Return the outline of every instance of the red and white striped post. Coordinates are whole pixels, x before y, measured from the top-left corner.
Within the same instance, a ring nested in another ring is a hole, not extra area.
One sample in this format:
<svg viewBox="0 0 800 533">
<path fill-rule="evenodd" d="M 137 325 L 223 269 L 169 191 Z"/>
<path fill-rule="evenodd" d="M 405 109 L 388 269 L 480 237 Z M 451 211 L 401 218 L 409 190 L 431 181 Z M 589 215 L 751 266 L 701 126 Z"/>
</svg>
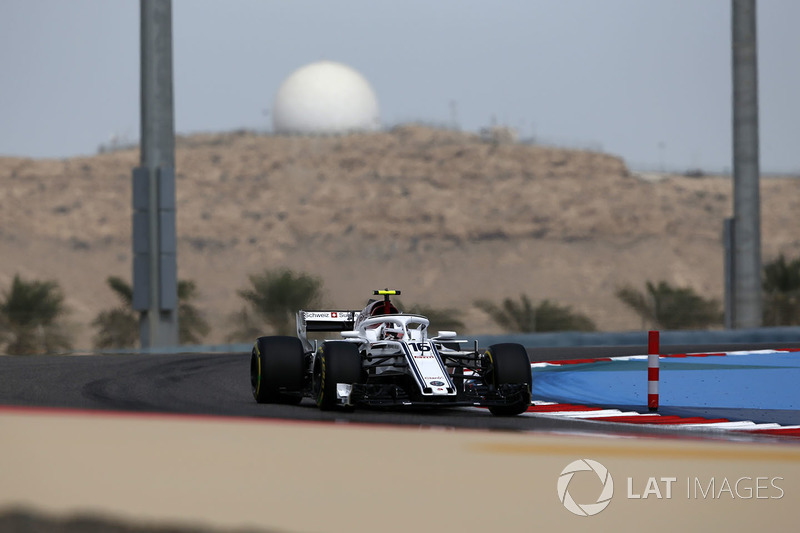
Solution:
<svg viewBox="0 0 800 533">
<path fill-rule="evenodd" d="M 649 331 L 648 340 L 648 407 L 650 411 L 654 411 L 658 410 L 659 404 L 659 354 L 660 350 L 659 335 L 659 331 Z"/>
</svg>

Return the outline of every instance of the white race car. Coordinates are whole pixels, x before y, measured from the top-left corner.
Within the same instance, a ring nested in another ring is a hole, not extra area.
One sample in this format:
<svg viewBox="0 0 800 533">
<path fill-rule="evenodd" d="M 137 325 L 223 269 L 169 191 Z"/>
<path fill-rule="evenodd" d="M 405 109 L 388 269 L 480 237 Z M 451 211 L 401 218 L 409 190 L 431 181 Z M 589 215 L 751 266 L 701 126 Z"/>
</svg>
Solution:
<svg viewBox="0 0 800 533">
<path fill-rule="evenodd" d="M 254 397 L 258 403 L 299 403 L 303 397 L 311 397 L 321 409 L 350 408 L 357 406 L 485 406 L 495 415 L 508 416 L 523 413 L 531 403 L 532 374 L 528 354 L 522 345 L 510 343 L 494 344 L 480 354 L 476 343 L 467 350 L 462 346 L 469 341 L 457 339 L 454 331 L 440 331 L 434 338 L 428 335 L 429 320 L 421 315 L 401 313 L 391 302 L 390 296 L 401 293 L 395 290 L 373 291 L 383 300 L 371 300 L 362 311 L 345 310 L 301 311 L 297 312 L 297 336 L 267 336 L 258 338 L 251 352 L 251 384 Z M 336 340 L 310 341 L 307 333 L 339 331 L 342 338 Z"/>
</svg>

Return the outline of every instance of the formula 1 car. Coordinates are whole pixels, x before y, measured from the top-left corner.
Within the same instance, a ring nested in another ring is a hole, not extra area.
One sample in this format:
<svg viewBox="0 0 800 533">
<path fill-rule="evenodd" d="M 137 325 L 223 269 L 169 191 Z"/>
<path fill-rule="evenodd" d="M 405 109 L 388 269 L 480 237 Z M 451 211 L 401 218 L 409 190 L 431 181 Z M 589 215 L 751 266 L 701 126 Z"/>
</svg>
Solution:
<svg viewBox="0 0 800 533">
<path fill-rule="evenodd" d="M 480 353 L 476 341 L 470 350 L 461 346 L 469 341 L 457 339 L 454 331 L 441 331 L 434 337 L 428 337 L 429 320 L 424 316 L 399 312 L 389 298 L 401 292 L 387 289 L 373 292 L 384 299 L 370 301 L 362 311 L 343 310 L 299 311 L 297 315 L 297 336 L 266 336 L 258 338 L 252 349 L 250 375 L 253 396 L 258 403 L 300 403 L 303 397 L 311 397 L 322 410 L 362 406 L 383 407 L 406 406 L 486 406 L 494 415 L 505 416 L 516 415 L 526 411 L 531 402 L 532 375 L 529 359 L 523 346 L 511 343 L 495 344 Z M 310 342 L 308 332 L 340 332 L 341 339 Z"/>
</svg>

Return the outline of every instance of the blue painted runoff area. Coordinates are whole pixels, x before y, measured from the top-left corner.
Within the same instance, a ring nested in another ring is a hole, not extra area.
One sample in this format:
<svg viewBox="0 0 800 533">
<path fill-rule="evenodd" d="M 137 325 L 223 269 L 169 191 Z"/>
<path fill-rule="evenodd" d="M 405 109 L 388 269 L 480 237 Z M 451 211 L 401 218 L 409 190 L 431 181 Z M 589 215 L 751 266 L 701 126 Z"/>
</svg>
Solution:
<svg viewBox="0 0 800 533">
<path fill-rule="evenodd" d="M 661 357 L 660 362 L 659 400 L 661 413 L 688 416 L 722 417 L 732 419 L 776 422 L 786 424 L 800 424 L 800 352 L 749 352 L 724 356 L 688 357 Z M 621 407 L 641 411 L 647 411 L 647 356 L 632 360 L 616 360 L 572 365 L 533 367 L 533 398 L 538 400 L 611 407 Z"/>
</svg>

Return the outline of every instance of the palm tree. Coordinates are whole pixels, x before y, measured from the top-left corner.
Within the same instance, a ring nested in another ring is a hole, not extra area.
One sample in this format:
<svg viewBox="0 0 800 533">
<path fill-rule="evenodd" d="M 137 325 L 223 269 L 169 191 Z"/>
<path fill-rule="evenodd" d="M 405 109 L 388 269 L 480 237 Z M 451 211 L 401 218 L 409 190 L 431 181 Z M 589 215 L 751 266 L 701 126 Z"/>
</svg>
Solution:
<svg viewBox="0 0 800 533">
<path fill-rule="evenodd" d="M 132 307 L 133 290 L 131 285 L 120 277 L 110 276 L 106 280 L 109 287 L 117 296 L 119 300 L 119 305 L 112 309 L 101 311 L 93 321 L 91 325 L 99 330 L 94 340 L 95 347 L 101 349 L 135 347 L 139 338 L 139 315 Z M 179 306 L 178 311 L 179 343 L 184 344 L 197 344 L 209 333 L 210 328 L 202 313 L 192 302 L 197 296 L 196 282 L 188 280 L 179 280 L 177 289 Z"/>
<path fill-rule="evenodd" d="M 676 288 L 661 280 L 657 286 L 648 280 L 644 293 L 630 286 L 626 286 L 617 290 L 616 295 L 620 300 L 631 308 L 642 318 L 643 326 L 648 324 L 652 327 L 658 329 L 676 330 L 681 329 L 699 329 L 721 324 L 723 317 L 719 301 L 712 299 L 706 299 L 697 294 L 691 287 L 680 287 Z"/>
<path fill-rule="evenodd" d="M 71 336 L 60 320 L 68 312 L 60 286 L 56 281 L 35 281 L 27 282 L 21 279 L 19 275 L 15 275 L 10 290 L 4 293 L 0 305 L 0 342 L 4 342 L 6 354 L 26 354 L 48 353 L 72 348 Z"/>
<path fill-rule="evenodd" d="M 654 301 L 654 297 L 652 294 L 655 288 L 648 280 L 647 285 L 647 292 L 644 293 L 630 286 L 621 287 L 616 292 L 616 297 L 633 310 L 642 320 L 642 329 L 646 329 L 648 326 L 658 328 L 658 319 L 656 315 L 656 307 Z"/>
<path fill-rule="evenodd" d="M 298 310 L 319 307 L 321 303 L 322 280 L 306 273 L 296 273 L 288 269 L 278 269 L 248 276 L 251 286 L 238 291 L 239 296 L 244 299 L 247 305 L 232 316 L 238 327 L 227 338 L 232 341 L 251 338 L 263 334 L 263 323 L 269 324 L 276 335 L 288 335 L 293 333 L 295 315 Z"/>
<path fill-rule="evenodd" d="M 507 331 L 518 332 L 578 331 L 595 331 L 596 327 L 592 320 L 582 314 L 573 312 L 569 306 L 562 306 L 548 300 L 542 301 L 538 306 L 534 306 L 528 296 L 523 294 L 518 302 L 508 298 L 504 299 L 500 307 L 488 300 L 479 300 L 475 302 L 476 306 L 485 312 L 500 326 Z"/>
<path fill-rule="evenodd" d="M 120 304 L 113 309 L 101 311 L 92 322 L 92 326 L 99 330 L 94 339 L 94 347 L 101 349 L 134 347 L 139 339 L 139 317 L 132 307 L 132 299 L 133 291 L 131 285 L 119 277 L 111 276 L 105 281 L 118 298 Z"/>
<path fill-rule="evenodd" d="M 195 282 L 190 280 L 179 280 L 177 289 L 178 301 L 178 315 L 179 339 L 181 344 L 200 344 L 203 337 L 207 336 L 210 331 L 210 326 L 199 309 L 192 303 L 198 295 L 198 293 Z"/>
<path fill-rule="evenodd" d="M 788 261 L 782 253 L 778 258 L 764 266 L 762 287 L 764 292 L 763 311 L 763 322 L 765 326 L 800 325 L 800 258 Z"/>
<path fill-rule="evenodd" d="M 521 295 L 519 303 L 509 298 L 504 299 L 501 306 L 499 306 L 487 300 L 479 300 L 475 302 L 476 306 L 488 314 L 496 324 L 507 331 L 520 332 L 531 332 L 536 331 L 536 312 L 529 298 L 525 294 Z"/>
<path fill-rule="evenodd" d="M 596 331 L 596 326 L 592 320 L 583 314 L 573 312 L 569 306 L 562 306 L 545 299 L 539 305 L 536 310 L 537 324 L 537 331 L 541 332 L 564 331 Z"/>
<path fill-rule="evenodd" d="M 254 313 L 251 309 L 246 306 L 241 309 L 231 314 L 229 320 L 235 327 L 232 332 L 226 336 L 227 342 L 235 342 L 252 341 L 260 336 L 264 335 L 265 329 L 263 323 Z"/>
</svg>

